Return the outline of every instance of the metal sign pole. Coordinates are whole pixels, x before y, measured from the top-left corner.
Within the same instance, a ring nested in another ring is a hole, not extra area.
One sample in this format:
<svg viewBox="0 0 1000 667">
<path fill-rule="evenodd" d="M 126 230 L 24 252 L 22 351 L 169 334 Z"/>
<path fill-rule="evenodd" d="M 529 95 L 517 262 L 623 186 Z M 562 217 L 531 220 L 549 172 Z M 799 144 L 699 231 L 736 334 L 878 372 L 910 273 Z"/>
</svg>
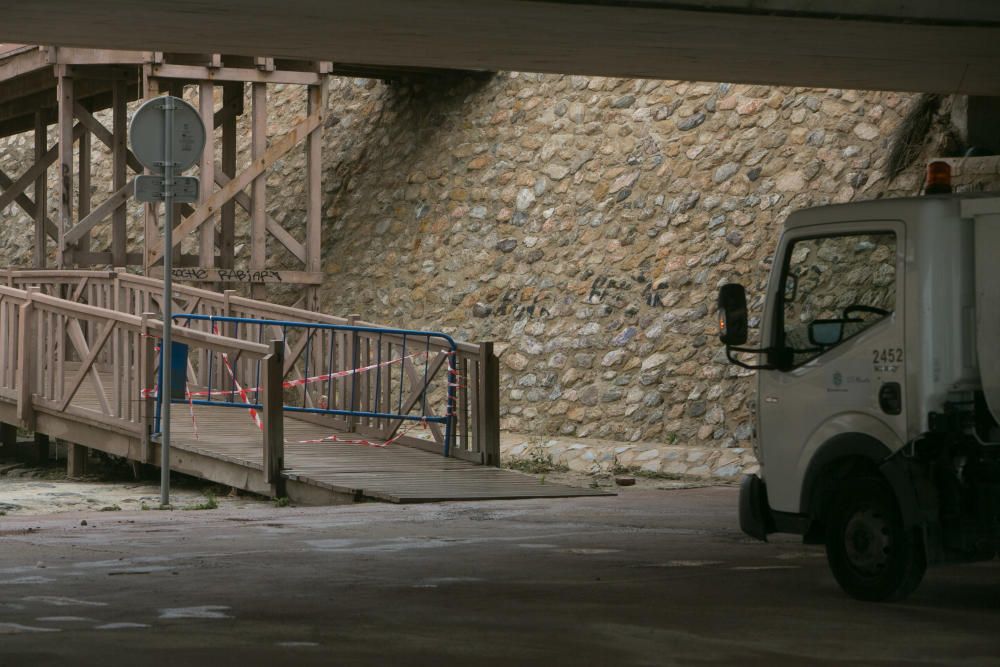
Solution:
<svg viewBox="0 0 1000 667">
<path fill-rule="evenodd" d="M 199 178 L 179 175 L 192 166 L 201 155 L 205 144 L 205 124 L 192 105 L 177 97 L 167 96 L 149 99 L 134 114 L 129 130 L 133 150 L 140 163 L 154 173 L 135 177 L 134 193 L 137 200 L 152 203 L 163 202 L 165 209 L 163 239 L 163 258 L 164 278 L 162 311 L 163 325 L 160 383 L 158 395 L 160 410 L 161 482 L 161 506 L 169 505 L 170 482 L 171 408 L 173 382 L 172 375 L 172 317 L 173 313 L 172 284 L 173 230 L 176 204 L 197 201 L 199 189 Z"/>
<path fill-rule="evenodd" d="M 170 447 L 172 380 L 172 270 L 174 209 L 173 114 L 175 107 L 173 96 L 165 96 L 163 104 L 164 118 L 163 189 L 165 211 L 163 264 L 164 268 L 163 307 L 163 330 L 162 343 L 163 385 L 160 389 L 161 413 L 161 506 L 169 505 L 170 487 Z"/>
</svg>

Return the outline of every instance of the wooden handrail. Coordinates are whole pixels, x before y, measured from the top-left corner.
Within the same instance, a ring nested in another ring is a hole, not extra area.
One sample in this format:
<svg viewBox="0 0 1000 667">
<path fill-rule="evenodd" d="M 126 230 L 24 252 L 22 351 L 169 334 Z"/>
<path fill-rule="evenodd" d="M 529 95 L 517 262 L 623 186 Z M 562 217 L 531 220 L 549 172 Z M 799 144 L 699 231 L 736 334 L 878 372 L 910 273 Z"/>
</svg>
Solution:
<svg viewBox="0 0 1000 667">
<path fill-rule="evenodd" d="M 109 271 L 67 270 L 26 270 L 8 270 L 7 275 L 16 278 L 34 278 L 38 279 L 81 278 L 87 277 L 112 280 L 116 278 L 123 284 L 131 284 L 162 291 L 162 280 L 139 275 Z M 266 303 L 250 298 L 233 295 L 227 300 L 230 308 L 260 311 L 276 316 L 262 319 L 285 319 L 324 324 L 347 324 L 348 319 L 288 306 Z M 227 302 L 222 293 L 186 285 L 174 285 L 175 296 L 194 296 L 224 308 Z M 459 351 L 474 354 L 479 354 L 479 345 L 467 342 L 457 342 Z M 358 319 L 356 325 L 376 328 L 393 328 L 373 322 Z M 432 347 L 437 347 L 438 343 L 432 342 Z"/>
<path fill-rule="evenodd" d="M 94 306 L 82 304 L 35 292 L 30 294 L 27 300 L 43 305 L 54 311 L 110 321 L 115 321 L 134 330 L 139 330 L 144 322 L 141 317 Z M 252 358 L 264 358 L 268 353 L 268 347 L 265 345 L 182 327 L 174 327 L 176 342 L 198 345 L 225 352 L 239 351 Z M 156 332 L 162 332 L 163 325 L 162 320 L 147 320 L 147 327 Z"/>
<path fill-rule="evenodd" d="M 68 270 L 0 270 L 0 280 L 11 287 L 0 286 L 0 297 L 14 304 L 32 304 L 28 312 L 40 317 L 59 320 L 70 318 L 111 321 L 147 341 L 162 330 L 162 322 L 146 311 L 162 304 L 163 280 L 116 271 Z M 499 459 L 499 366 L 491 344 L 457 342 L 456 366 L 460 373 L 456 417 L 450 449 L 456 455 L 496 466 Z M 175 285 L 174 294 L 177 304 L 193 314 L 280 320 L 310 324 L 347 325 L 348 319 L 288 306 L 272 304 L 226 292 L 222 293 L 186 285 Z M 344 368 L 353 360 L 348 348 L 359 348 L 366 357 L 358 364 L 373 363 L 382 349 L 400 351 L 404 339 L 398 334 L 378 331 L 391 328 L 358 319 L 355 323 L 377 331 L 332 334 L 321 357 L 303 354 L 305 341 L 300 337 L 282 343 L 283 368 L 270 374 L 277 377 L 313 375 L 311 364 L 324 357 Z M 271 363 L 271 347 L 257 342 L 257 330 L 220 324 L 217 333 L 212 325 L 192 323 L 175 328 L 177 340 L 192 346 L 194 370 L 204 381 L 210 371 L 205 364 L 207 351 L 232 352 L 235 364 L 265 360 L 260 369 Z M 386 384 L 378 388 L 374 376 L 331 381 L 329 396 L 321 385 L 301 397 L 310 408 L 319 400 L 332 401 L 342 409 L 352 393 L 359 396 L 359 408 L 376 400 L 376 395 L 386 398 Z M 355 424 L 357 431 L 384 438 L 399 425 L 395 419 L 358 418 Z M 451 349 L 446 340 L 421 339 L 418 346 L 435 354 Z M 405 434 L 398 442 L 433 449 L 436 445 Z M 15 287 L 33 284 L 51 293 L 47 296 L 36 290 L 31 297 Z M 428 377 L 437 377 L 436 382 L 449 382 L 441 364 Z M 265 338 L 282 334 L 268 326 L 262 333 Z M 347 417 L 334 417 L 338 429 L 349 424 Z M 150 364 L 146 364 L 142 382 L 149 386 Z M 435 385 L 432 393 L 441 401 L 442 385 Z M 145 403 L 141 418 L 149 421 L 149 407 Z M 423 381 L 412 380 L 408 371 L 406 382 L 418 387 Z M 443 442 L 439 433 L 434 433 L 438 448 Z M 319 416 L 299 413 L 298 418 L 307 419 Z M 272 405 L 281 403 L 283 397 L 272 397 Z M 149 345 L 144 343 L 143 358 L 149 353 Z M 407 352 L 417 343 L 407 340 Z M 100 326 L 87 336 L 104 332 Z M 143 452 L 151 449 L 146 441 Z M 357 383 L 353 393 L 348 386 Z M 139 416 L 127 415 L 134 422 Z M 26 349 L 33 355 L 34 346 Z"/>
</svg>

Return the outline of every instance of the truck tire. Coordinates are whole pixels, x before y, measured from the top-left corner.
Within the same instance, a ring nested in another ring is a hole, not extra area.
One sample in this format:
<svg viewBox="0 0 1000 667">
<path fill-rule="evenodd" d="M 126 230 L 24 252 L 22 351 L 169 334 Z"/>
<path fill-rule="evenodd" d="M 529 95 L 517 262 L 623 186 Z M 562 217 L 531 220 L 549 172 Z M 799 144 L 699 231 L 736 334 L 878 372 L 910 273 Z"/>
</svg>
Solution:
<svg viewBox="0 0 1000 667">
<path fill-rule="evenodd" d="M 919 531 L 914 528 L 905 528 L 894 494 L 886 482 L 878 477 L 851 477 L 840 484 L 828 514 L 826 544 L 827 560 L 834 576 L 845 592 L 858 599 L 868 601 L 890 601 L 903 599 L 917 588 L 926 570 L 926 557 Z"/>
</svg>

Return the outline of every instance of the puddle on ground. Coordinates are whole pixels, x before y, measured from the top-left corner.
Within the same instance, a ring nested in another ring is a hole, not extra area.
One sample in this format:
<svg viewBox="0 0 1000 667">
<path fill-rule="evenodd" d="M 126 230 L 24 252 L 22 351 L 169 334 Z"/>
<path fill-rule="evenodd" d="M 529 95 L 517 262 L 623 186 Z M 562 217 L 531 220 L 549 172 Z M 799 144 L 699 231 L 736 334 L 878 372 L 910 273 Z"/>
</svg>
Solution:
<svg viewBox="0 0 1000 667">
<path fill-rule="evenodd" d="M 20 577 L 8 580 L 0 580 L 0 586 L 5 585 L 29 585 L 50 583 L 56 580 L 49 577 L 39 576 L 35 576 L 28 576 Z"/>
<path fill-rule="evenodd" d="M 705 567 L 709 566 L 722 565 L 723 561 L 705 560 L 672 560 L 661 563 L 653 563 L 643 565 L 639 567 L 668 568 L 684 568 Z"/>
<path fill-rule="evenodd" d="M 172 561 L 174 558 L 167 556 L 139 556 L 141 557 L 125 558 L 111 560 L 89 561 L 75 562 L 72 567 L 88 569 L 119 568 L 148 563 L 159 563 Z"/>
<path fill-rule="evenodd" d="M 170 608 L 160 609 L 160 619 L 223 619 L 234 618 L 230 615 L 225 613 L 231 607 L 216 605 L 199 606 L 179 608 Z"/>
<path fill-rule="evenodd" d="M 120 570 L 112 570 L 107 572 L 107 576 L 136 575 L 143 575 L 161 572 L 172 572 L 177 570 L 177 568 L 172 566 L 149 566 L 145 567 L 128 568 Z"/>
<path fill-rule="evenodd" d="M 29 626 L 16 623 L 0 623 L 0 635 L 24 634 L 29 633 L 41 633 L 60 632 L 60 629 Z"/>
<path fill-rule="evenodd" d="M 806 558 L 825 558 L 825 553 L 821 551 L 810 552 L 804 551 L 798 551 L 794 552 L 781 553 L 774 557 L 780 560 L 790 560 Z"/>
<path fill-rule="evenodd" d="M 151 627 L 147 624 L 128 622 L 115 622 L 96 626 L 93 628 L 96 630 L 110 630 L 133 629 L 141 629 Z"/>
<path fill-rule="evenodd" d="M 317 647 L 320 645 L 316 642 L 304 641 L 283 641 L 281 642 L 276 642 L 277 646 L 289 648 Z"/>
<path fill-rule="evenodd" d="M 436 588 L 441 585 L 467 583 L 472 583 L 484 581 L 485 579 L 477 577 L 467 577 L 455 576 L 453 577 L 433 577 L 424 579 L 412 586 L 412 588 Z"/>
<path fill-rule="evenodd" d="M 53 606 L 62 607 L 82 606 L 85 607 L 100 607 L 109 606 L 104 602 L 79 600 L 73 598 L 57 596 L 29 596 L 21 599 L 26 602 L 37 602 Z"/>
</svg>

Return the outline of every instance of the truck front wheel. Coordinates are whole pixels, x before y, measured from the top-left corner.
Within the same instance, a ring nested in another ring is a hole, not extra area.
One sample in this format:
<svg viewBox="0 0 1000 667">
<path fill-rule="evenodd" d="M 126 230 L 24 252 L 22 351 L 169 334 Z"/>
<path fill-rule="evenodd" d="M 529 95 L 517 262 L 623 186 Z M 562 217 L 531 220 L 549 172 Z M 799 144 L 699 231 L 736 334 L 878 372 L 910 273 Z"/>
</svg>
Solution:
<svg viewBox="0 0 1000 667">
<path fill-rule="evenodd" d="M 926 558 L 918 530 L 904 527 L 901 514 L 891 488 L 878 477 L 853 477 L 840 484 L 828 515 L 826 545 L 828 563 L 837 581 L 846 592 L 857 599 L 868 601 L 887 601 L 903 599 L 918 587 L 926 568 Z"/>
</svg>

